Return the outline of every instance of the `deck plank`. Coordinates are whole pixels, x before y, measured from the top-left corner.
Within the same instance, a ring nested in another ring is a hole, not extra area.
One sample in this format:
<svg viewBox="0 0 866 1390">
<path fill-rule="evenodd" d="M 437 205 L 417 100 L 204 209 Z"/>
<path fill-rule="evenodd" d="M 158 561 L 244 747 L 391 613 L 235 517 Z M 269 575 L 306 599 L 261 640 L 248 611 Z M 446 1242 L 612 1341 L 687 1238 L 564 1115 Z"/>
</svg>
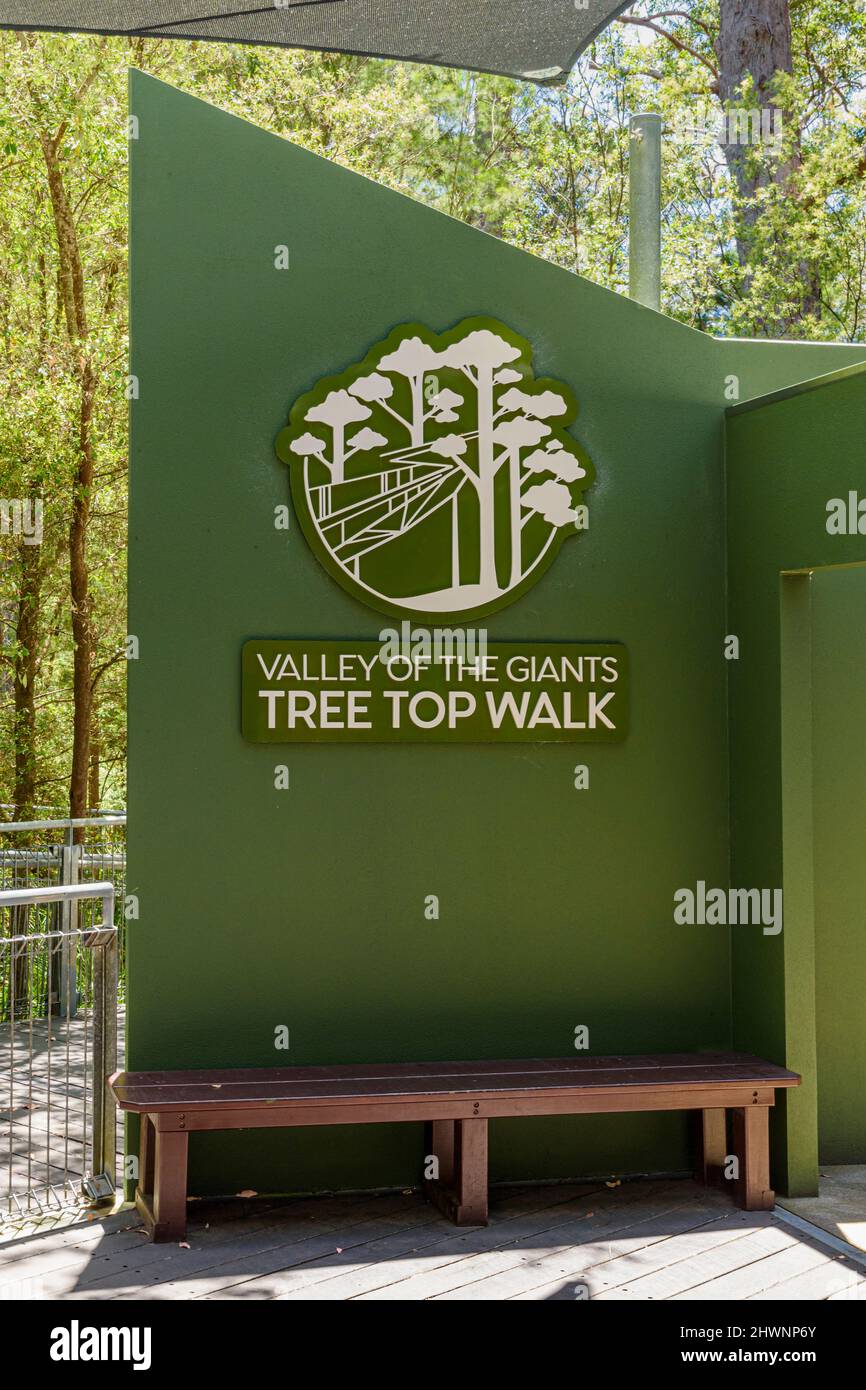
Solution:
<svg viewBox="0 0 866 1390">
<path fill-rule="evenodd" d="M 156 1244 L 146 1241 L 141 1248 L 118 1253 L 108 1250 L 106 1254 L 75 1265 L 71 1264 L 42 1280 L 45 1297 L 71 1296 L 84 1300 L 114 1299 L 128 1293 L 132 1289 L 147 1291 L 147 1296 L 159 1297 L 158 1291 L 182 1275 L 186 1298 L 195 1296 L 191 1291 L 198 1270 L 216 1270 L 227 1279 L 226 1271 L 253 1261 L 278 1267 L 291 1260 L 290 1248 L 313 1240 L 327 1244 L 341 1236 L 348 1242 L 352 1240 L 352 1227 L 366 1229 L 371 1220 L 383 1221 L 405 1204 L 405 1199 L 392 1199 L 351 1207 L 347 1217 L 345 1204 L 337 1199 L 318 1215 L 306 1215 L 292 1211 L 274 1219 L 266 1217 L 244 1223 L 228 1237 L 222 1224 L 197 1232 L 194 1240 Z"/>
<path fill-rule="evenodd" d="M 204 1270 L 196 1277 L 180 1277 L 174 1282 L 160 1283 L 149 1289 L 145 1287 L 118 1291 L 117 1296 L 124 1301 L 142 1299 L 199 1299 L 221 1293 L 230 1298 L 252 1299 L 253 1295 L 247 1292 L 251 1282 L 267 1276 L 276 1276 L 288 1269 L 316 1260 L 327 1259 L 339 1251 L 349 1260 L 356 1249 L 365 1251 L 379 1239 L 393 1232 L 397 1227 L 395 1220 L 379 1217 L 361 1223 L 351 1222 L 334 1228 L 326 1234 L 317 1234 L 293 1241 L 288 1247 L 273 1248 L 262 1254 L 256 1252 L 238 1253 L 236 1257 Z M 416 1224 L 421 1224 L 420 1213 Z M 429 1222 L 429 1213 L 424 1213 Z"/>
<path fill-rule="evenodd" d="M 634 1285 L 682 1261 L 695 1264 L 699 1257 L 703 1264 L 718 1246 L 737 1241 L 754 1231 L 769 1224 L 770 1213 L 749 1213 L 730 1209 L 721 1215 L 716 1211 L 708 1212 L 705 1222 L 689 1231 L 658 1244 L 649 1251 L 620 1256 L 595 1271 L 591 1283 L 593 1300 L 622 1296 L 628 1297 L 635 1293 Z M 649 1296 L 646 1284 L 638 1296 Z"/>
<path fill-rule="evenodd" d="M 187 1250 L 179 1242 L 156 1245 L 146 1242 L 135 1213 L 127 1211 L 101 1221 L 0 1244 L 0 1300 L 21 1297 L 84 1300 L 217 1300 L 344 1301 L 575 1300 L 586 1282 L 593 1300 L 706 1299 L 866 1299 L 866 1272 L 814 1235 L 784 1223 L 770 1213 L 744 1213 L 732 1209 L 725 1195 L 687 1180 L 625 1182 L 618 1188 L 586 1184 L 494 1190 L 490 1226 L 456 1231 L 417 1192 L 192 1203 Z"/>
<path fill-rule="evenodd" d="M 321 1275 L 275 1296 L 282 1300 L 326 1298 L 359 1299 L 363 1296 L 427 1298 L 438 1279 L 445 1287 L 471 1278 L 463 1272 L 470 1267 L 508 1265 L 522 1261 L 526 1247 L 557 1245 L 565 1247 L 584 1236 L 593 1217 L 598 1193 L 587 1193 L 581 1200 L 514 1215 L 501 1208 L 495 1215 L 486 1231 L 457 1233 L 448 1225 L 441 1226 L 433 1239 L 405 1250 L 399 1263 L 379 1263 L 344 1272 L 334 1271 L 326 1289 L 320 1291 Z"/>
<path fill-rule="evenodd" d="M 752 1296 L 749 1301 L 827 1300 L 836 1295 L 860 1288 L 866 1281 L 861 1270 L 840 1255 L 830 1265 L 814 1267 L 774 1285 Z"/>
<path fill-rule="evenodd" d="M 640 1277 L 596 1295 L 595 1279 L 589 1277 L 593 1299 L 608 1300 L 624 1296 L 650 1300 L 671 1299 L 692 1289 L 709 1278 L 716 1278 L 747 1266 L 766 1255 L 775 1254 L 795 1243 L 794 1239 L 779 1227 L 768 1223 L 760 1229 L 728 1232 L 730 1239 L 720 1239 L 710 1248 L 701 1248 L 699 1261 L 692 1252 Z"/>
<path fill-rule="evenodd" d="M 818 1249 L 806 1241 L 797 1240 L 783 1249 L 721 1275 L 712 1275 L 705 1283 L 694 1285 L 684 1292 L 674 1295 L 674 1300 L 736 1300 L 751 1298 L 785 1280 L 819 1267 L 833 1263 L 837 1258 L 832 1251 Z"/>
<path fill-rule="evenodd" d="M 418 1193 L 413 1199 L 414 1207 L 404 1223 L 395 1222 L 393 1229 L 373 1235 L 363 1244 L 335 1241 L 325 1250 L 298 1249 L 297 1258 L 278 1269 L 267 1269 L 251 1276 L 245 1268 L 240 1278 L 227 1279 L 216 1274 L 204 1294 L 197 1290 L 190 1292 L 186 1283 L 184 1297 L 230 1298 L 235 1297 L 271 1299 L 283 1292 L 327 1277 L 332 1270 L 336 1275 L 358 1263 L 384 1265 L 403 1247 L 405 1252 L 443 1238 L 443 1232 L 453 1233 L 454 1227 Z M 520 1194 L 499 1206 L 492 1216 L 490 1231 L 509 1224 L 513 1212 L 544 1203 L 543 1210 L 561 1211 L 562 1203 L 553 1198 L 540 1198 L 536 1188 L 533 1193 Z M 477 1240 L 484 1231 L 467 1232 L 468 1239 Z M 554 1215 L 547 1224 L 557 1219 Z"/>
<path fill-rule="evenodd" d="M 614 1259 L 665 1243 L 677 1235 L 705 1225 L 711 1213 L 706 1207 L 688 1199 L 676 1208 L 667 1203 L 636 1204 L 632 1210 L 620 1209 L 617 1221 L 593 1223 L 582 1238 L 575 1230 L 571 1244 L 531 1252 L 496 1269 L 484 1270 L 478 1262 L 466 1270 L 463 1279 L 453 1279 L 429 1296 L 449 1300 L 466 1298 L 471 1300 L 516 1299 L 551 1280 L 588 1283 L 588 1273 Z"/>
<path fill-rule="evenodd" d="M 438 1213 L 429 1225 L 413 1232 L 399 1232 L 383 1238 L 368 1250 L 357 1251 L 352 1260 L 333 1258 L 308 1266 L 279 1273 L 265 1283 L 246 1284 L 247 1293 L 254 1291 L 264 1297 L 286 1300 L 293 1298 L 349 1298 L 397 1278 L 403 1283 L 407 1265 L 417 1266 L 421 1262 L 448 1262 L 465 1257 L 482 1245 L 492 1247 L 512 1243 L 528 1233 L 538 1234 L 567 1223 L 580 1208 L 582 1198 L 591 1198 L 599 1188 L 584 1187 L 564 1202 L 557 1189 L 554 1194 L 537 1187 L 494 1202 L 487 1229 L 458 1230 Z M 229 1288 L 210 1297 L 235 1297 Z M 328 1283 L 328 1290 L 320 1290 L 321 1283 Z"/>
<path fill-rule="evenodd" d="M 443 1268 L 435 1268 L 425 1259 L 419 1260 L 417 1274 L 401 1269 L 402 1279 L 366 1296 L 378 1300 L 411 1298 L 432 1299 L 483 1281 L 486 1289 L 495 1287 L 492 1281 L 501 1276 L 507 1279 L 511 1270 L 524 1270 L 546 1258 L 560 1261 L 577 1270 L 599 1258 L 604 1242 L 633 1240 L 636 1247 L 654 1239 L 650 1223 L 657 1218 L 661 1230 L 677 1230 L 708 1218 L 703 1207 L 696 1214 L 691 1199 L 693 1193 L 676 1192 L 640 1195 L 634 1200 L 627 1190 L 604 1194 L 600 1202 L 592 1203 L 584 1216 L 552 1230 L 541 1241 L 531 1234 L 506 1248 L 476 1253 L 467 1247 L 460 1262 L 449 1260 Z M 540 1283 L 543 1274 L 534 1280 Z"/>
</svg>

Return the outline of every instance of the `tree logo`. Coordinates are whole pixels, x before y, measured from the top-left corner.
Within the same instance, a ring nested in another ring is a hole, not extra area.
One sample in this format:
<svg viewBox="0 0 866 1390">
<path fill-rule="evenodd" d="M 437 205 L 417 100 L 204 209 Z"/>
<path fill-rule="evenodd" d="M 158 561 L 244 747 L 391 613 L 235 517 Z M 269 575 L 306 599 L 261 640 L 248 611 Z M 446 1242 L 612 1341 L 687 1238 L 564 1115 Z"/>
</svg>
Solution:
<svg viewBox="0 0 866 1390">
<path fill-rule="evenodd" d="M 506 605 L 530 588 L 554 559 L 565 536 L 587 528 L 588 514 L 582 495 L 595 476 L 587 455 L 566 430 L 578 411 L 571 389 L 556 381 L 533 376 L 531 345 L 504 324 L 489 318 L 469 318 L 439 336 L 420 324 L 400 325 L 360 361 L 298 399 L 276 441 L 276 454 L 289 465 L 292 499 L 306 538 L 322 564 L 344 588 L 372 608 L 397 616 L 440 614 L 462 619 L 478 618 Z"/>
</svg>

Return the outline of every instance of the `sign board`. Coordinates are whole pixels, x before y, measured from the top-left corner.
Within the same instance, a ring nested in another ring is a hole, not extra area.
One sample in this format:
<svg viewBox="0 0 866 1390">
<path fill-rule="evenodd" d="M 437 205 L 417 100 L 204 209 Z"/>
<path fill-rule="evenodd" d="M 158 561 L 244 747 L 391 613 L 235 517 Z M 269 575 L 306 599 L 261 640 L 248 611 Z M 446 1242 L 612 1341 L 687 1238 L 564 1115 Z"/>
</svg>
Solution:
<svg viewBox="0 0 866 1390">
<path fill-rule="evenodd" d="M 626 648 L 612 644 L 492 642 L 478 653 L 394 649 L 378 641 L 274 640 L 246 641 L 243 651 L 243 734 L 250 741 L 264 743 L 321 742 L 616 742 L 626 737 L 628 716 L 628 673 Z"/>
<path fill-rule="evenodd" d="M 313 554 L 337 583 L 369 607 L 389 614 L 471 621 L 510 604 L 539 581 L 567 537 L 588 529 L 585 495 L 595 476 L 589 457 L 568 429 L 577 415 L 576 399 L 566 383 L 534 375 L 532 347 L 500 320 L 475 316 L 440 334 L 419 323 L 398 325 L 361 360 L 321 380 L 295 401 L 274 448 L 288 466 L 294 511 Z M 627 732 L 627 656 L 617 644 L 496 642 L 488 646 L 484 629 L 414 628 L 405 616 L 400 634 L 381 631 L 378 641 L 254 640 L 244 645 L 242 728 L 252 742 L 616 742 Z"/>
<path fill-rule="evenodd" d="M 355 364 L 322 381 L 296 401 L 275 445 L 278 457 L 289 465 L 292 500 L 305 536 L 317 559 L 340 585 L 370 607 L 393 615 L 441 615 L 469 621 L 503 608 L 533 586 L 555 558 L 565 538 L 588 528 L 589 512 L 582 495 L 595 476 L 587 453 L 567 429 L 577 414 L 577 401 L 565 383 L 533 375 L 531 344 L 497 319 L 476 317 L 440 335 L 417 323 L 400 325 Z"/>
</svg>

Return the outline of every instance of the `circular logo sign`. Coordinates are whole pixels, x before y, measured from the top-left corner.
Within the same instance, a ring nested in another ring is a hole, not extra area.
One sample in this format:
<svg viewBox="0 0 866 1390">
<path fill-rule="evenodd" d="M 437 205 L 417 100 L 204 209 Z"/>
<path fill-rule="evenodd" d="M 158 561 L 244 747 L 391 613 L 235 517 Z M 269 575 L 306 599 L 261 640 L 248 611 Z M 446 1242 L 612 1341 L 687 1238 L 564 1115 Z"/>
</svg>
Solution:
<svg viewBox="0 0 866 1390">
<path fill-rule="evenodd" d="M 289 466 L 292 497 L 302 529 L 317 558 L 342 587 L 369 606 L 393 616 L 441 615 L 461 619 L 475 619 L 505 606 L 532 586 L 554 559 L 565 537 L 587 528 L 587 508 L 582 498 L 594 475 L 588 456 L 567 431 L 578 409 L 568 386 L 533 375 L 531 345 L 504 324 L 490 318 L 469 318 L 441 336 L 418 324 L 401 325 L 363 359 L 296 400 L 287 426 L 276 438 L 276 453 Z"/>
</svg>

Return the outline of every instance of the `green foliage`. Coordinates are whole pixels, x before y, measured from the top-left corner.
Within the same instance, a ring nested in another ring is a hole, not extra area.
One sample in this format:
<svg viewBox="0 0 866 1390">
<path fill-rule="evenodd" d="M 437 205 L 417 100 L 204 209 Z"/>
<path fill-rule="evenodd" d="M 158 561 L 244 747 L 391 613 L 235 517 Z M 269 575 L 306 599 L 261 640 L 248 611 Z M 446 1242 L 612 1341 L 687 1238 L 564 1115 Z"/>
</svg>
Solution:
<svg viewBox="0 0 866 1390">
<path fill-rule="evenodd" d="M 44 497 L 45 537 L 36 560 L 8 538 L 0 539 L 0 802 L 13 800 L 17 734 L 12 686 L 22 663 L 21 602 L 39 607 L 35 656 L 36 801 L 63 807 L 69 775 L 72 711 L 68 539 L 79 445 L 80 351 L 66 321 L 43 139 L 53 139 L 67 189 L 83 266 L 89 352 L 97 380 L 93 410 L 95 472 L 87 542 L 94 630 L 95 728 L 100 802 L 124 801 L 124 554 L 126 478 L 126 71 L 134 65 L 321 154 L 612 289 L 627 289 L 628 117 L 635 110 L 657 109 L 665 116 L 663 308 L 672 316 L 709 332 L 858 340 L 864 336 L 866 123 L 862 87 L 866 61 L 866 16 L 856 0 L 792 0 L 793 74 L 778 81 L 772 97 L 785 117 L 783 140 L 745 151 L 748 192 L 737 186 L 720 145 L 700 132 L 718 114 L 718 0 L 643 0 L 633 11 L 644 23 L 617 23 L 600 36 L 564 87 L 546 90 L 500 78 L 370 60 L 226 45 L 2 33 L 0 46 L 0 497 Z M 747 79 L 738 98 L 745 107 L 757 100 Z"/>
</svg>

